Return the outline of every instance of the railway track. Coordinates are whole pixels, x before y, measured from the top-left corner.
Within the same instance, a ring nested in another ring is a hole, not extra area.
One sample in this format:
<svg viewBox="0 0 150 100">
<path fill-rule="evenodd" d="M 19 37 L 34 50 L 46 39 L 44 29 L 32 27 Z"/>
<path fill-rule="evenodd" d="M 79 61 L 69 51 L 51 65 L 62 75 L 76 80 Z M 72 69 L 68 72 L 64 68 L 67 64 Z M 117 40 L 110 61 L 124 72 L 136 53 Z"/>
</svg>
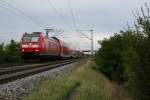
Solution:
<svg viewBox="0 0 150 100">
<path fill-rule="evenodd" d="M 13 81 L 17 79 L 23 78 L 31 75 L 39 73 L 45 71 L 56 68 L 60 67 L 64 65 L 71 64 L 71 63 L 79 61 L 79 59 L 71 59 L 71 60 L 55 61 L 55 62 L 40 64 L 35 64 L 27 65 L 12 67 L 0 68 L 0 84 L 2 84 Z"/>
<path fill-rule="evenodd" d="M 25 63 L 23 62 L 21 63 L 6 63 L 0 64 L 0 68 L 11 67 L 18 66 L 29 65 L 29 63 Z"/>
<path fill-rule="evenodd" d="M 55 60 L 53 61 L 47 61 L 43 62 L 39 61 L 41 62 L 35 61 L 30 61 L 26 62 L 12 63 L 6 63 L 0 64 L 0 68 L 13 67 L 20 66 L 24 66 L 28 65 L 26 66 L 30 65 L 41 64 L 46 63 L 57 62 Z M 60 59 L 59 61 L 61 61 Z"/>
</svg>

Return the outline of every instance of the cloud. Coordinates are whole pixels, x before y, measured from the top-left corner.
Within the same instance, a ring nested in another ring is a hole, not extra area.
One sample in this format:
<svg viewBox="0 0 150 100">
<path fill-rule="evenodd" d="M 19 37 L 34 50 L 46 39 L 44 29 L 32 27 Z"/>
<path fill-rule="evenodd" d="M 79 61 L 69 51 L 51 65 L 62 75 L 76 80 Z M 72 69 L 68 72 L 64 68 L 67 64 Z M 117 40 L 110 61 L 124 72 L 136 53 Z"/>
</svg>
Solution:
<svg viewBox="0 0 150 100">
<path fill-rule="evenodd" d="M 69 38 L 64 38 L 60 36 L 58 37 L 65 41 L 69 43 L 73 42 L 72 43 L 73 46 L 79 47 L 83 49 L 90 49 L 90 41 L 86 39 L 81 39 L 79 34 L 75 34 L 75 29 L 76 29 L 73 25 L 72 18 L 68 4 L 67 0 L 49 0 L 55 8 L 48 4 L 48 0 L 5 0 L 9 3 L 14 6 L 18 9 L 31 16 L 38 20 L 38 23 L 36 22 L 27 17 L 24 17 L 11 8 L 6 4 L 2 3 L 2 1 L 0 1 L 0 22 L 1 22 L 0 27 L 0 43 L 9 41 L 12 38 L 18 41 L 20 40 L 20 38 L 24 32 L 27 32 L 40 31 L 44 32 L 44 28 L 51 28 L 54 27 L 60 28 L 65 31 L 62 35 Z M 70 0 L 72 4 L 72 6 L 77 24 L 77 28 L 85 30 L 90 29 L 94 29 L 95 35 L 94 34 L 95 42 L 94 40 L 96 50 L 98 47 L 97 41 L 110 36 L 122 29 L 126 24 L 128 20 L 131 24 L 133 20 L 132 11 L 133 10 L 139 9 L 139 7 L 144 5 L 144 2 L 148 2 L 148 4 L 150 4 L 150 0 Z M 39 22 L 41 23 L 41 22 L 44 23 L 45 27 L 40 27 Z M 89 32 L 84 32 L 85 34 L 90 36 Z M 56 10 L 57 9 L 60 14 L 59 16 Z M 7 8 L 2 8 L 1 6 L 3 6 Z M 64 16 L 64 18 L 61 17 Z"/>
</svg>

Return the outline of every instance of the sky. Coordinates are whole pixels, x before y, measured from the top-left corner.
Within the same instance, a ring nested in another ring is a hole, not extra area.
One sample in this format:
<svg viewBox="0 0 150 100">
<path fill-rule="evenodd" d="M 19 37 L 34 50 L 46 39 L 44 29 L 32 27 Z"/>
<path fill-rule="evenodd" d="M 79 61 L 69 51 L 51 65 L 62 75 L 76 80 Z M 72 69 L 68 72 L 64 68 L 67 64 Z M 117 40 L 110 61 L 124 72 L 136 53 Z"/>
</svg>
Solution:
<svg viewBox="0 0 150 100">
<path fill-rule="evenodd" d="M 31 33 L 32 32 L 41 32 L 45 33 L 44 29 L 49 28 L 60 29 L 64 31 L 64 32 L 57 36 L 59 38 L 67 43 L 71 46 L 78 49 L 85 50 L 89 50 L 90 48 L 90 40 L 81 35 L 81 33 L 82 33 L 90 37 L 90 32 L 87 30 L 93 29 L 94 31 L 94 49 L 96 50 L 100 47 L 97 42 L 102 39 L 107 38 L 118 32 L 123 29 L 126 28 L 126 23 L 132 24 L 135 19 L 134 18 L 132 12 L 133 11 L 139 10 L 142 5 L 143 7 L 145 2 L 149 5 L 150 5 L 150 1 L 148 0 L 0 0 L 0 43 L 3 43 L 1 42 L 7 43 L 12 39 L 19 41 L 23 33 L 27 32 Z M 79 32 L 82 32 L 80 33 L 75 30 L 83 30 Z M 50 34 L 50 36 L 51 36 L 56 34 Z"/>
</svg>

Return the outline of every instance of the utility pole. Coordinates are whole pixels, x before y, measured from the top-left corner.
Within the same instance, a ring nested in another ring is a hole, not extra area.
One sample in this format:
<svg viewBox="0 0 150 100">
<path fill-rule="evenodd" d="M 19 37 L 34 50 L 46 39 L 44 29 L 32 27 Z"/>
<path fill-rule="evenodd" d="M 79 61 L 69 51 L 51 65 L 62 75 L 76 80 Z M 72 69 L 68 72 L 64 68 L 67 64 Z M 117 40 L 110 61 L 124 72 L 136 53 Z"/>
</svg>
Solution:
<svg viewBox="0 0 150 100">
<path fill-rule="evenodd" d="M 93 29 L 89 30 L 91 33 L 91 56 L 93 57 L 94 56 L 93 45 L 94 45 L 93 38 Z"/>
<path fill-rule="evenodd" d="M 90 31 L 91 33 L 91 37 L 88 36 L 82 33 L 79 33 L 82 35 L 86 38 L 90 40 L 91 42 L 91 55 L 93 58 L 94 54 L 94 44 L 93 39 L 94 41 L 93 36 L 93 32 L 94 30 L 93 29 L 89 30 L 78 30 L 80 29 L 76 30 L 79 32 L 80 31 Z"/>
</svg>

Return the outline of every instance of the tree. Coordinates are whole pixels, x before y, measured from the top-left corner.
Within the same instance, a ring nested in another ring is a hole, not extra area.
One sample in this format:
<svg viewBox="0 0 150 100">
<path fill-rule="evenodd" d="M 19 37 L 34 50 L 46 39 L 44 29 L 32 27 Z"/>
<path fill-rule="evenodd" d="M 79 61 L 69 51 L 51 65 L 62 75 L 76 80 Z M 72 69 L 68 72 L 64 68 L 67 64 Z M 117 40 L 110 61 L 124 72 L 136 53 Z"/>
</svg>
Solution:
<svg viewBox="0 0 150 100">
<path fill-rule="evenodd" d="M 8 62 L 17 62 L 21 60 L 21 58 L 19 52 L 19 44 L 17 43 L 13 40 L 12 39 L 10 43 L 6 45 L 5 49 L 6 55 L 5 61 Z"/>
<path fill-rule="evenodd" d="M 4 43 L 3 43 L 1 44 L 0 45 L 0 63 L 4 62 L 5 54 L 4 47 Z"/>
</svg>

